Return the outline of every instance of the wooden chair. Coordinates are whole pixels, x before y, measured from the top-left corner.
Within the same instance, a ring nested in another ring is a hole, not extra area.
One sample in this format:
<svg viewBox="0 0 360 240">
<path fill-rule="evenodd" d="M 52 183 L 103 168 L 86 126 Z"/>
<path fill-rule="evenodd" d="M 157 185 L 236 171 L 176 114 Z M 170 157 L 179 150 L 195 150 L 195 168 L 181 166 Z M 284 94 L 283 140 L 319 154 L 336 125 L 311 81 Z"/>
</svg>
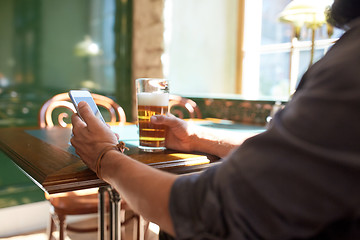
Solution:
<svg viewBox="0 0 360 240">
<path fill-rule="evenodd" d="M 77 228 L 66 225 L 66 215 L 72 215 L 93 214 L 98 212 L 98 188 L 93 189 L 89 189 L 50 195 L 49 194 L 45 194 L 46 199 L 51 203 L 50 215 L 50 225 L 48 231 L 48 235 L 50 240 L 52 239 L 53 232 L 56 224 L 59 228 L 59 236 L 60 240 L 65 239 L 65 231 L 68 230 L 76 232 L 86 232 L 97 231 L 97 227 L 89 228 Z M 67 93 L 62 93 L 57 95 L 56 95 L 43 104 L 40 110 L 38 118 L 39 125 L 43 128 L 58 125 L 65 127 L 70 123 L 70 115 L 76 111 Z M 126 121 L 126 117 L 123 109 L 110 98 L 100 95 L 92 93 L 92 97 L 102 113 L 105 111 L 104 118 L 107 122 L 119 122 L 123 125 Z"/>
<path fill-rule="evenodd" d="M 202 115 L 200 110 L 196 103 L 193 100 L 189 99 L 176 95 L 170 95 L 169 98 L 169 111 L 174 115 L 178 117 L 183 119 L 186 118 L 202 118 Z"/>
<path fill-rule="evenodd" d="M 56 95 L 44 103 L 41 108 L 39 114 L 38 120 L 40 127 L 52 127 L 55 125 L 59 125 L 63 127 L 67 127 L 67 123 L 63 120 L 69 117 L 69 113 L 75 113 L 76 111 L 69 97 L 68 93 L 62 93 Z M 97 94 L 91 93 L 92 96 L 95 102 L 104 116 L 105 120 L 112 123 L 119 122 L 123 125 L 126 121 L 125 111 L 115 102 L 111 99 L 107 97 Z M 57 117 L 57 121 L 53 120 Z M 105 114 L 103 113 L 105 109 Z M 70 122 L 69 118 L 68 123 Z M 109 119 L 106 118 L 109 117 Z"/>
</svg>

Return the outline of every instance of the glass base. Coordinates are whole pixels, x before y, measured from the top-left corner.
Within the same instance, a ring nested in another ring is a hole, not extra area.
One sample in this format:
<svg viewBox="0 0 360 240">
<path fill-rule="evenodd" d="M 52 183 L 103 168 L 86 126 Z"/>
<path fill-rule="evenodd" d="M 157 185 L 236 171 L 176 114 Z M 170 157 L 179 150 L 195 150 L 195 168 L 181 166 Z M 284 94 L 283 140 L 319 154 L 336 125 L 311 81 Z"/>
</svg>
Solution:
<svg viewBox="0 0 360 240">
<path fill-rule="evenodd" d="M 151 147 L 143 146 L 139 146 L 140 149 L 145 152 L 161 152 L 165 150 L 167 148 L 163 147 Z"/>
</svg>

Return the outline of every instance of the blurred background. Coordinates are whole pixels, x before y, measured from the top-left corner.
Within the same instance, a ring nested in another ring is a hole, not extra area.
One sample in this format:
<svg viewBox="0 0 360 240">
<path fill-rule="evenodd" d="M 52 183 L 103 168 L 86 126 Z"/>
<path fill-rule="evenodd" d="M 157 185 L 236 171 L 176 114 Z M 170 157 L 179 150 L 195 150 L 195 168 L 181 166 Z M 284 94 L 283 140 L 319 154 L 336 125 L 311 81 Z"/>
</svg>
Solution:
<svg viewBox="0 0 360 240">
<path fill-rule="evenodd" d="M 312 46 L 314 46 L 313 63 L 322 57 L 343 32 L 339 29 L 333 29 L 323 22 L 318 22 L 314 25 L 304 21 L 295 23 L 284 18 L 284 11 L 289 8 L 293 11 L 303 11 L 298 5 L 294 6 L 297 0 L 121 0 L 0 0 L 0 127 L 23 126 L 35 126 L 39 123 L 37 117 L 41 105 L 53 95 L 75 89 L 87 89 L 92 92 L 109 96 L 124 108 L 128 121 L 134 120 L 134 79 L 142 77 L 167 77 L 170 81 L 170 92 L 196 100 L 204 112 L 204 116 L 211 117 L 212 112 L 228 114 L 229 106 L 246 101 L 258 104 L 272 104 L 277 101 L 286 102 L 294 91 L 302 75 L 309 67 Z M 43 192 L 30 180 L 8 159 L 4 153 L 0 152 L 0 210 L 7 208 L 45 200 Z M 311 1 L 303 0 L 310 9 Z M 239 111 L 239 107 L 234 107 L 234 111 Z M 210 106 L 213 110 L 204 109 Z"/>
</svg>

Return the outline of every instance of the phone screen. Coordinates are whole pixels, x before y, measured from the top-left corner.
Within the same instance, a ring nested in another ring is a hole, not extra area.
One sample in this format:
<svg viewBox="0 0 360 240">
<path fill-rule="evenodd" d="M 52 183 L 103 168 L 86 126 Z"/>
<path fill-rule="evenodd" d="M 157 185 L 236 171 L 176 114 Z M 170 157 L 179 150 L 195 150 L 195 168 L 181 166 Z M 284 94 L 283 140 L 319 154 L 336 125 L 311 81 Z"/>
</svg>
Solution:
<svg viewBox="0 0 360 240">
<path fill-rule="evenodd" d="M 70 96 L 77 110 L 77 105 L 82 101 L 86 101 L 92 110 L 95 116 L 105 123 L 105 121 L 102 116 L 99 110 L 92 97 L 90 96 L 80 96 L 77 94 L 70 94 Z"/>
<path fill-rule="evenodd" d="M 93 112 L 95 116 L 103 121 L 104 121 L 100 112 L 98 108 L 91 97 L 78 97 L 80 98 L 76 98 L 77 104 L 82 101 L 84 101 L 88 103 Z"/>
</svg>

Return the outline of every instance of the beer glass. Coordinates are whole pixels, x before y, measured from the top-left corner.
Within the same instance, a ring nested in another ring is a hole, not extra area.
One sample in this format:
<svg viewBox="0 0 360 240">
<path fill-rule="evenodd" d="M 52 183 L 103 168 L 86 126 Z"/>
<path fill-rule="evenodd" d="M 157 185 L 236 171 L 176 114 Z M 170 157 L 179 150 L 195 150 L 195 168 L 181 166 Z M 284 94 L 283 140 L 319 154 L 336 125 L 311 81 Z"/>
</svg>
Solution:
<svg viewBox="0 0 360 240">
<path fill-rule="evenodd" d="M 168 112 L 169 94 L 168 82 L 166 79 L 152 78 L 141 78 L 136 80 L 137 107 L 138 113 L 139 141 L 139 148 L 144 151 L 150 152 L 154 152 L 161 151 L 165 150 L 165 143 L 166 127 L 162 125 L 155 125 L 150 123 L 151 116 L 156 115 L 164 115 Z"/>
</svg>

